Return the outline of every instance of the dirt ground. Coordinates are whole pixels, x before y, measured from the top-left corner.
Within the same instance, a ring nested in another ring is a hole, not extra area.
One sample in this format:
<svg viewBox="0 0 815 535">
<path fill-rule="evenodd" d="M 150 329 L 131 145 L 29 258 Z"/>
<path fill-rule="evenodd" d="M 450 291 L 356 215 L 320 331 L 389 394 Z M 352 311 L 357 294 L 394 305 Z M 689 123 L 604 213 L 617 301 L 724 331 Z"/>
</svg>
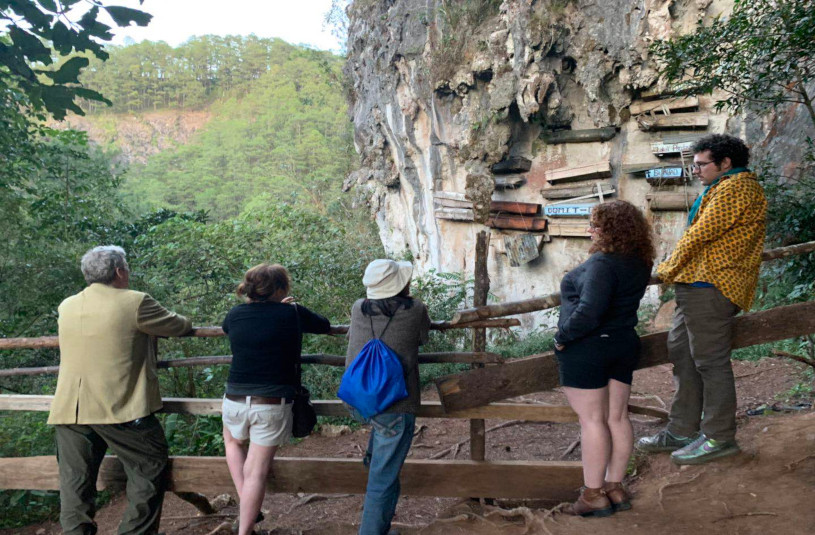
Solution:
<svg viewBox="0 0 815 535">
<path fill-rule="evenodd" d="M 734 362 L 739 402 L 739 439 L 743 454 L 706 465 L 680 468 L 671 463 L 667 454 L 635 457 L 635 472 L 628 483 L 633 495 L 633 509 L 605 519 L 586 519 L 563 516 L 552 503 L 507 501 L 488 503 L 450 498 L 404 497 L 400 500 L 394 526 L 402 535 L 493 534 L 534 534 L 567 535 L 597 531 L 610 535 L 710 533 L 715 534 L 815 534 L 815 411 L 782 406 L 751 417 L 747 410 L 775 403 L 777 393 L 785 393 L 801 380 L 801 364 L 769 358 L 756 363 Z M 344 495 L 271 495 L 262 504 L 266 519 L 257 527 L 278 535 L 307 534 L 351 535 L 356 532 L 363 497 Z M 579 460 L 579 447 L 564 457 L 564 453 L 578 437 L 578 424 L 518 423 L 487 433 L 487 460 Z M 162 530 L 168 535 L 226 533 L 238 509 L 233 505 L 224 505 L 216 516 L 200 517 L 193 506 L 168 493 L 162 517 Z M 283 449 L 281 456 L 360 458 L 368 439 L 367 428 L 337 437 L 315 436 Z M 410 458 L 427 458 L 468 437 L 468 422 L 456 420 L 419 419 Z M 669 365 L 636 372 L 631 403 L 662 408 L 669 404 L 673 386 Z M 114 534 L 126 501 L 120 494 L 98 513 L 99 534 Z M 664 425 L 654 418 L 634 416 L 635 435 L 652 434 Z M 515 399 L 521 401 L 566 404 L 561 392 L 553 391 Z M 44 523 L 15 531 L 24 535 L 48 535 L 60 533 L 57 523 Z M 456 459 L 469 458 L 467 445 L 458 450 Z M 487 421 L 487 429 L 503 422 Z M 426 392 L 427 399 L 434 399 L 434 392 Z"/>
</svg>

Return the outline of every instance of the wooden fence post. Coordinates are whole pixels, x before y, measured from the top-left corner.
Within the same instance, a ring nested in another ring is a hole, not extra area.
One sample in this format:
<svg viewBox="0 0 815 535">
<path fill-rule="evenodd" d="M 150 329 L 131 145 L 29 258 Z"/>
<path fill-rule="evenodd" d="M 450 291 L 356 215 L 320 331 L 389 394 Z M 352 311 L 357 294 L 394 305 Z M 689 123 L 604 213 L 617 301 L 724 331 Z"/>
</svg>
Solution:
<svg viewBox="0 0 815 535">
<path fill-rule="evenodd" d="M 487 267 L 489 233 L 483 230 L 478 233 L 476 242 L 474 272 L 474 306 L 486 306 L 490 282 Z M 485 419 L 471 419 L 470 424 L 470 460 L 485 461 Z M 473 351 L 486 351 L 486 328 L 475 328 L 472 335 Z M 483 367 L 483 364 L 471 364 L 472 368 Z"/>
</svg>

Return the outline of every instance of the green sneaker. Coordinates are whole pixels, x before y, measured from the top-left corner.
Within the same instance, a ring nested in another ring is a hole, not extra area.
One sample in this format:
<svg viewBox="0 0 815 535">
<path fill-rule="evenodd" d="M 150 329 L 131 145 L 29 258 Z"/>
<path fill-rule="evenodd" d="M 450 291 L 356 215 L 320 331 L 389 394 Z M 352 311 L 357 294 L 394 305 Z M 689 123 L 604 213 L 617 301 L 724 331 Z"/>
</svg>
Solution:
<svg viewBox="0 0 815 535">
<path fill-rule="evenodd" d="M 678 450 L 674 451 L 671 455 L 671 459 L 675 464 L 686 465 L 703 464 L 713 460 L 737 454 L 741 451 L 735 441 L 723 441 L 707 438 L 703 434 L 690 444 Z"/>
<path fill-rule="evenodd" d="M 655 435 L 643 437 L 636 441 L 635 447 L 638 451 L 647 452 L 672 452 L 689 445 L 693 442 L 694 438 L 690 437 L 675 436 L 666 429 L 663 429 Z"/>
</svg>

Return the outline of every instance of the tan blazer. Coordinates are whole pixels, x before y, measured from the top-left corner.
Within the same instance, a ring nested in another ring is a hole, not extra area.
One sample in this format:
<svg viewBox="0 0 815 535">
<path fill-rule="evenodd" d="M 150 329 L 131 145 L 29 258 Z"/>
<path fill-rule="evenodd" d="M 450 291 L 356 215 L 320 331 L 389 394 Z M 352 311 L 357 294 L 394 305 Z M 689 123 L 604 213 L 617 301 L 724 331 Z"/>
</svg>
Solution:
<svg viewBox="0 0 815 535">
<path fill-rule="evenodd" d="M 55 395 L 48 420 L 48 424 L 109 424 L 126 422 L 149 415 L 162 407 L 156 368 L 156 356 L 149 335 L 162 336 L 179 336 L 191 332 L 192 326 L 188 319 L 167 310 L 147 294 L 94 282 L 81 292 L 64 300 L 60 305 L 58 322 L 60 353 L 60 368 Z"/>
</svg>

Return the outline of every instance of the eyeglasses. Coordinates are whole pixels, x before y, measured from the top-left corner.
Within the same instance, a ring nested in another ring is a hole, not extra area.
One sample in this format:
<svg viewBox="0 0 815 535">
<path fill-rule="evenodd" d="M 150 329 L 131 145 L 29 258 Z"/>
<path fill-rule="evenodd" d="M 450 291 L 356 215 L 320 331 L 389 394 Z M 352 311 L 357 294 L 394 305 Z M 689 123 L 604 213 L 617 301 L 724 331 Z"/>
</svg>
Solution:
<svg viewBox="0 0 815 535">
<path fill-rule="evenodd" d="M 700 171 L 702 168 L 709 164 L 714 163 L 713 161 L 709 161 L 705 162 L 697 162 L 692 164 L 691 167 L 692 170 Z"/>
</svg>

